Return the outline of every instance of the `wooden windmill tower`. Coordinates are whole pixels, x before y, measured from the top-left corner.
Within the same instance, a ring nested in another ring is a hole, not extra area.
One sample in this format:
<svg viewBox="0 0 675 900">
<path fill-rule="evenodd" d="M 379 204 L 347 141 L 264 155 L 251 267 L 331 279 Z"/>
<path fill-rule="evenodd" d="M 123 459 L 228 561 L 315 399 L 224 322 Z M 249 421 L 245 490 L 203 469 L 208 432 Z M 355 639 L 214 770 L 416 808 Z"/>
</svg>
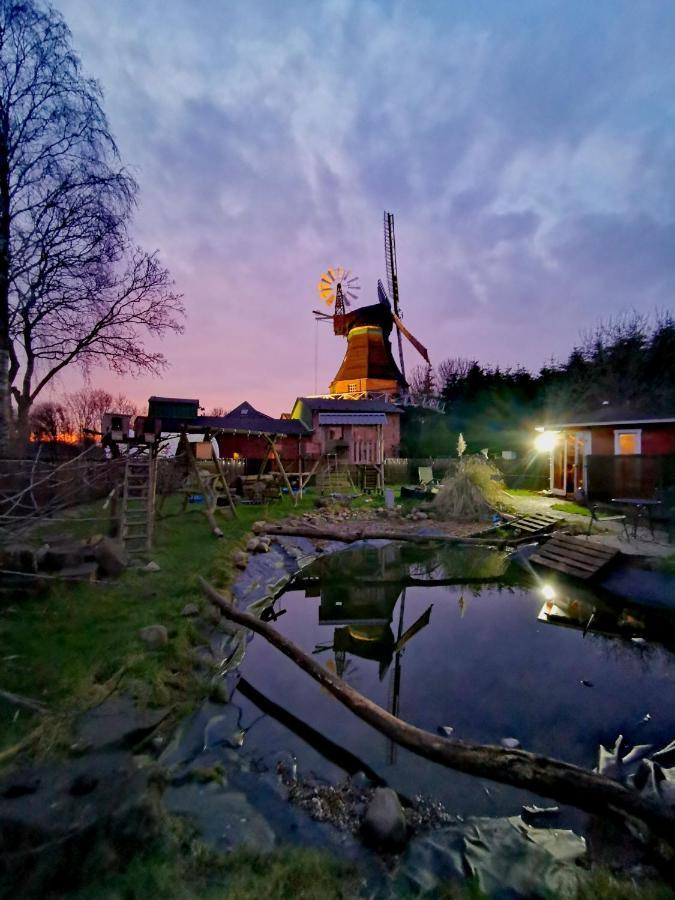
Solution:
<svg viewBox="0 0 675 900">
<path fill-rule="evenodd" d="M 407 387 L 404 371 L 402 336 L 406 337 L 429 364 L 427 349 L 403 326 L 400 315 L 393 214 L 385 212 L 385 257 L 389 294 L 380 280 L 377 287 L 378 303 L 350 310 L 351 303 L 358 298 L 358 278 L 342 267 L 327 270 L 321 277 L 318 284 L 319 295 L 326 305 L 335 309 L 332 315 L 314 309 L 317 319 L 333 321 L 334 334 L 347 337 L 347 348 L 343 361 L 330 386 L 330 395 L 357 398 L 370 395 L 397 396 L 405 395 Z M 394 327 L 397 333 L 399 368 L 393 356 L 390 337 Z"/>
</svg>

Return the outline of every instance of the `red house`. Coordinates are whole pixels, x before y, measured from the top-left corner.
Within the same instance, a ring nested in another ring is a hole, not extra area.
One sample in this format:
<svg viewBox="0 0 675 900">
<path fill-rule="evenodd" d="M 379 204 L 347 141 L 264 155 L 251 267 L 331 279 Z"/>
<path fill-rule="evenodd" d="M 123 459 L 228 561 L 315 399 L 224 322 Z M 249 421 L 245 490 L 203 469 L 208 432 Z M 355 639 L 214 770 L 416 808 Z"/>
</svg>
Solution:
<svg viewBox="0 0 675 900">
<path fill-rule="evenodd" d="M 550 491 L 562 495 L 573 495 L 581 490 L 589 499 L 606 500 L 616 497 L 652 498 L 656 492 L 675 485 L 675 414 L 645 407 L 615 406 L 607 403 L 598 408 L 550 422 L 540 428 L 539 446 L 550 450 Z"/>
</svg>

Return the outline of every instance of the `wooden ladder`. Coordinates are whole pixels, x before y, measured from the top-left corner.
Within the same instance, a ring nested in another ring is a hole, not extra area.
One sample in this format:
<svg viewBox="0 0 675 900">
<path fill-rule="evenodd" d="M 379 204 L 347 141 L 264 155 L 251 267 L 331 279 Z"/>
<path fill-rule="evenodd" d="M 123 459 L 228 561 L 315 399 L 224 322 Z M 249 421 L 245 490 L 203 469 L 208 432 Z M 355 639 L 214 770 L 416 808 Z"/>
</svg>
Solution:
<svg viewBox="0 0 675 900">
<path fill-rule="evenodd" d="M 316 481 L 318 492 L 323 495 L 338 494 L 345 494 L 354 493 L 355 489 L 348 470 L 344 472 L 340 470 L 338 458 L 336 454 L 326 454 L 326 469 L 321 473 L 317 474 Z"/>
<path fill-rule="evenodd" d="M 127 456 L 124 474 L 122 512 L 120 533 L 122 541 L 131 555 L 139 554 L 152 549 L 155 509 L 156 477 L 156 461 L 147 454 L 137 456 Z"/>
<path fill-rule="evenodd" d="M 364 466 L 362 474 L 362 487 L 364 491 L 368 493 L 377 492 L 379 489 L 379 469 L 375 466 Z"/>
</svg>

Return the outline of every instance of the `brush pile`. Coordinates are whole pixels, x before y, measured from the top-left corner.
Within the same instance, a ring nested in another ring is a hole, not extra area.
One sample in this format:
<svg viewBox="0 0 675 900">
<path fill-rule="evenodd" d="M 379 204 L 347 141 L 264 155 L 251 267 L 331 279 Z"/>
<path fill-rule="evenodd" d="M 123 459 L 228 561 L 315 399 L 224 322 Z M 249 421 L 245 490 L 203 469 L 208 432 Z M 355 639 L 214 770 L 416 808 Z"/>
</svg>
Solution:
<svg viewBox="0 0 675 900">
<path fill-rule="evenodd" d="M 435 517 L 444 520 L 477 521 L 491 520 L 494 513 L 507 511 L 504 492 L 505 486 L 502 476 L 498 469 L 482 456 L 474 456 L 462 457 L 454 473 L 447 476 L 436 495 L 433 506 Z"/>
</svg>

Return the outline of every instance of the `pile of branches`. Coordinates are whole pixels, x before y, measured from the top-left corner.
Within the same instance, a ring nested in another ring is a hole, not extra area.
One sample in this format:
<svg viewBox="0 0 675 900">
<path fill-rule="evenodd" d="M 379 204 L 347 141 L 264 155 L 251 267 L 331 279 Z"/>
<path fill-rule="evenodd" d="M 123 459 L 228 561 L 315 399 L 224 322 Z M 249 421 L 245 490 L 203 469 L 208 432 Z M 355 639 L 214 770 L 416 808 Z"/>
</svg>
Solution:
<svg viewBox="0 0 675 900">
<path fill-rule="evenodd" d="M 455 472 L 445 478 L 435 498 L 433 506 L 435 517 L 442 520 L 477 521 L 491 520 L 494 514 L 509 511 L 505 501 L 505 485 L 500 471 L 482 455 L 461 457 Z"/>
<path fill-rule="evenodd" d="M 74 457 L 58 465 L 41 462 L 39 449 L 32 461 L 23 460 L 18 467 L 15 462 L 7 471 L 0 471 L 0 543 L 15 542 L 26 538 L 34 531 L 50 525 L 59 526 L 68 510 L 77 505 L 106 497 L 121 482 L 123 462 L 101 459 L 101 447 L 93 445 Z M 103 511 L 97 519 L 107 517 Z"/>
</svg>

